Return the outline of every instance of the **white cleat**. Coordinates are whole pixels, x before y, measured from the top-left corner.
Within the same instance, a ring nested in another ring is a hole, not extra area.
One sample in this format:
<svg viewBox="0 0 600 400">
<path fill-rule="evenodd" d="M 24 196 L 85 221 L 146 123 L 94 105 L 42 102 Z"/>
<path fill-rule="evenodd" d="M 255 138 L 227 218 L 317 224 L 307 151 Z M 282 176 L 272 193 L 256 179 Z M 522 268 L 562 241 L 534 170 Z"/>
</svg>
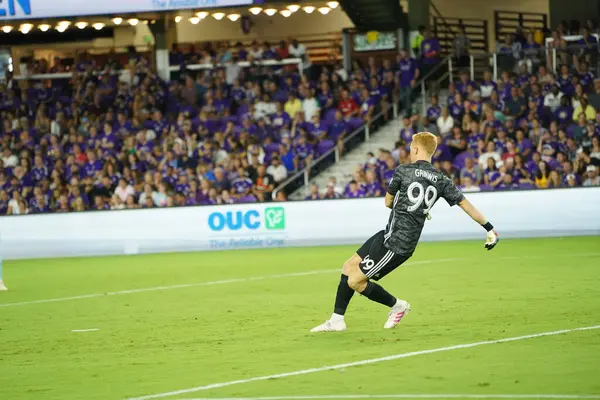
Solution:
<svg viewBox="0 0 600 400">
<path fill-rule="evenodd" d="M 344 321 L 345 320 L 336 321 L 334 322 L 330 320 L 328 320 L 322 324 L 310 330 L 311 333 L 318 332 L 336 332 L 345 331 L 346 329 L 346 325 Z"/>
<path fill-rule="evenodd" d="M 9 289 L 4 285 L 3 281 L 0 280 L 0 291 L 6 291 Z"/>
<path fill-rule="evenodd" d="M 399 324 L 402 319 L 410 309 L 410 304 L 403 300 L 398 300 L 396 304 L 390 310 L 388 318 L 384 326 L 385 329 L 391 329 L 395 327 Z"/>
</svg>

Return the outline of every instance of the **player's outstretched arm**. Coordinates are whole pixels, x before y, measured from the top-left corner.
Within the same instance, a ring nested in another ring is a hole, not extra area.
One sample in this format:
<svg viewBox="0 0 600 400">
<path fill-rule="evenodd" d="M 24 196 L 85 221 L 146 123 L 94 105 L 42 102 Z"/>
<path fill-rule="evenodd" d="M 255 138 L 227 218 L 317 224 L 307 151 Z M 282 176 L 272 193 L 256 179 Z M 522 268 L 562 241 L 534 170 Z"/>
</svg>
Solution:
<svg viewBox="0 0 600 400">
<path fill-rule="evenodd" d="M 485 249 L 491 250 L 495 247 L 499 240 L 499 236 L 493 227 L 491 223 L 489 223 L 483 214 L 477 209 L 465 198 L 457 204 L 472 218 L 472 219 L 480 224 L 487 232 L 487 239 L 485 245 Z"/>
</svg>

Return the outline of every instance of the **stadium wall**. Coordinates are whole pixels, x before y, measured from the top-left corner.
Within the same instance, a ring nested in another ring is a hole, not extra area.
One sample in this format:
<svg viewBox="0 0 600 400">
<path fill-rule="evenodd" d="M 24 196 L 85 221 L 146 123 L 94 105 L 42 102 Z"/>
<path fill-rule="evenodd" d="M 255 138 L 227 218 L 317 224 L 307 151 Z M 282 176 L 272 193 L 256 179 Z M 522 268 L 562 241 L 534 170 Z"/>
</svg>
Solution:
<svg viewBox="0 0 600 400">
<path fill-rule="evenodd" d="M 501 11 L 528 12 L 546 14 L 550 16 L 550 11 L 549 0 L 494 0 L 490 1 L 472 0 L 435 0 L 433 1 L 443 17 L 450 18 L 470 18 L 487 20 L 489 29 L 489 44 L 491 52 L 495 49 L 496 45 L 494 30 L 495 23 L 494 18 L 494 11 Z"/>
<path fill-rule="evenodd" d="M 266 248 L 271 247 L 357 244 L 385 226 L 390 211 L 384 207 L 382 198 L 372 199 L 292 202 L 143 210 L 93 212 L 1 217 L 0 222 L 0 250 L 4 259 L 131 254 L 182 251 L 228 250 L 242 248 Z M 600 188 L 580 188 L 537 191 L 494 192 L 469 194 L 469 198 L 495 225 L 503 238 L 587 235 L 600 235 Z M 426 223 L 422 238 L 429 241 L 442 240 L 484 239 L 484 231 L 457 207 L 450 208 L 443 199 L 433 208 L 432 219 Z"/>
</svg>

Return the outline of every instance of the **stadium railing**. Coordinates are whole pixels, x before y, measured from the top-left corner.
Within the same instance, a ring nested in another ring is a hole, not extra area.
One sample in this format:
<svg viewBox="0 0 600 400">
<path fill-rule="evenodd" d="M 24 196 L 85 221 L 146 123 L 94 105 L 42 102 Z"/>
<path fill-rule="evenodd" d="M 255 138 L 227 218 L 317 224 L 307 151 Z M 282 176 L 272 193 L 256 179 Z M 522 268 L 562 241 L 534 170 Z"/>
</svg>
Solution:
<svg viewBox="0 0 600 400">
<path fill-rule="evenodd" d="M 303 63 L 302 59 L 296 58 L 288 58 L 290 59 L 276 60 L 268 60 L 252 62 L 243 61 L 237 63 L 240 67 L 245 68 L 252 66 L 262 66 L 267 67 L 274 66 L 297 65 L 301 76 L 303 72 Z M 70 79 L 75 71 L 68 71 L 70 72 L 35 74 L 27 74 L 15 76 L 14 79 L 19 80 L 41 80 L 64 79 Z M 224 67 L 228 64 L 193 64 L 185 66 L 185 69 L 193 71 L 202 70 L 211 70 L 211 69 Z M 110 73 L 126 78 L 131 72 L 127 69 L 121 69 Z M 170 72 L 174 72 L 181 71 L 181 66 L 175 66 L 171 65 L 169 68 Z M 102 72 L 95 72 L 96 75 L 100 75 Z"/>
<path fill-rule="evenodd" d="M 272 198 L 275 199 L 278 193 L 283 190 L 286 194 L 297 190 L 304 186 L 308 186 L 310 179 L 316 176 L 330 166 L 339 162 L 341 155 L 337 144 L 335 147 L 327 151 L 317 158 L 308 166 L 295 173 L 272 191 Z M 372 118 L 370 124 L 364 124 L 345 137 L 343 141 L 345 150 L 349 151 L 355 148 L 361 143 L 369 140 L 374 127 L 378 127 L 383 121 L 385 112 L 391 109 L 393 114 L 393 118 L 397 118 L 399 105 L 395 102 L 386 110 L 382 110 Z"/>
<path fill-rule="evenodd" d="M 295 173 L 275 188 L 272 194 L 273 200 L 281 190 L 288 194 L 303 187 L 308 187 L 310 180 L 330 166 L 339 162 L 342 155 L 340 153 L 339 148 L 336 146 L 317 158 L 308 166 Z M 362 143 L 370 140 L 371 135 L 384 121 L 385 112 L 391 110 L 394 119 L 398 117 L 399 112 L 402 108 L 402 99 L 391 103 L 388 110 L 383 110 L 374 116 L 369 124 L 364 124 L 345 137 L 343 141 L 344 147 L 346 153 L 352 150 Z M 447 56 L 440 64 L 417 82 L 412 94 L 420 94 L 423 112 L 426 112 L 426 87 L 429 82 L 437 85 L 448 78 L 452 67 L 451 56 Z M 450 70 L 446 69 L 448 65 Z"/>
<path fill-rule="evenodd" d="M 573 35 L 564 37 L 567 43 L 566 48 L 557 48 L 552 45 L 553 39 L 548 37 L 545 41 L 545 45 L 539 48 L 537 56 L 529 56 L 535 66 L 541 64 L 549 66 L 549 72 L 557 73 L 562 63 L 573 67 L 573 56 L 587 50 L 591 57 L 591 61 L 590 70 L 595 72 L 596 77 L 600 75 L 600 63 L 598 63 L 598 56 L 600 53 L 600 44 L 588 45 L 577 43 L 582 37 L 578 35 Z M 528 57 L 526 57 L 522 49 L 516 56 L 513 54 L 504 54 L 497 49 L 496 52 L 469 55 L 469 67 L 456 67 L 453 63 L 453 59 L 448 59 L 450 75 L 449 82 L 454 81 L 457 77 L 456 75 L 465 70 L 468 70 L 470 79 L 473 80 L 481 79 L 483 71 L 480 66 L 485 66 L 486 69 L 490 69 L 494 80 L 498 79 L 503 71 L 518 71 L 519 63 L 527 63 Z M 593 35 L 598 39 L 599 35 Z M 527 65 L 531 68 L 531 63 Z"/>
</svg>

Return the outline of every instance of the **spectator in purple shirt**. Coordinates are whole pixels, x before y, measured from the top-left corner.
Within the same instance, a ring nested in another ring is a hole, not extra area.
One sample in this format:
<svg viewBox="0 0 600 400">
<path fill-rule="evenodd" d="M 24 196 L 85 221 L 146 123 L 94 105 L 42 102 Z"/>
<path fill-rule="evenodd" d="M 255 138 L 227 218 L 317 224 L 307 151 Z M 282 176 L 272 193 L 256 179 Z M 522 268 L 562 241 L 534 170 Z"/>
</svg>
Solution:
<svg viewBox="0 0 600 400">
<path fill-rule="evenodd" d="M 253 186 L 253 182 L 248 176 L 244 168 L 240 167 L 237 171 L 237 177 L 232 182 L 232 188 L 233 192 L 232 196 L 238 199 L 245 197 L 249 195 L 251 191 Z"/>
<path fill-rule="evenodd" d="M 421 67 L 422 69 L 422 75 L 425 76 L 429 74 L 440 62 L 440 52 L 441 48 L 437 38 L 435 38 L 430 30 L 426 29 L 424 32 L 424 39 L 421 43 L 421 47 L 422 63 Z"/>
<path fill-rule="evenodd" d="M 361 189 L 360 189 L 356 180 L 352 180 L 349 184 L 348 191 L 347 189 L 346 194 L 345 193 L 346 198 L 361 198 L 365 196 L 365 192 Z"/>
<path fill-rule="evenodd" d="M 403 104 L 403 108 L 406 110 L 410 110 L 412 91 L 420 75 L 418 63 L 415 59 L 409 57 L 408 51 L 404 49 L 400 51 L 397 61 L 398 72 L 397 72 L 399 79 L 400 93 Z"/>
<path fill-rule="evenodd" d="M 313 151 L 312 146 L 307 141 L 305 135 L 301 134 L 297 139 L 296 143 L 292 146 L 293 160 L 295 170 L 299 170 L 311 164 L 313 156 Z"/>
<path fill-rule="evenodd" d="M 380 183 L 377 181 L 375 173 L 373 170 L 367 170 L 365 175 L 367 180 L 363 186 L 364 196 L 367 197 L 378 197 L 382 196 L 383 190 Z"/>
<path fill-rule="evenodd" d="M 431 96 L 431 104 L 426 113 L 426 117 L 430 124 L 437 124 L 438 117 L 439 118 L 442 114 L 442 109 L 439 104 L 439 100 L 438 96 L 435 94 Z"/>
<path fill-rule="evenodd" d="M 319 192 L 319 188 L 318 185 L 314 184 L 313 183 L 310 187 L 310 193 L 303 199 L 306 200 L 321 200 L 322 198 Z"/>
</svg>

